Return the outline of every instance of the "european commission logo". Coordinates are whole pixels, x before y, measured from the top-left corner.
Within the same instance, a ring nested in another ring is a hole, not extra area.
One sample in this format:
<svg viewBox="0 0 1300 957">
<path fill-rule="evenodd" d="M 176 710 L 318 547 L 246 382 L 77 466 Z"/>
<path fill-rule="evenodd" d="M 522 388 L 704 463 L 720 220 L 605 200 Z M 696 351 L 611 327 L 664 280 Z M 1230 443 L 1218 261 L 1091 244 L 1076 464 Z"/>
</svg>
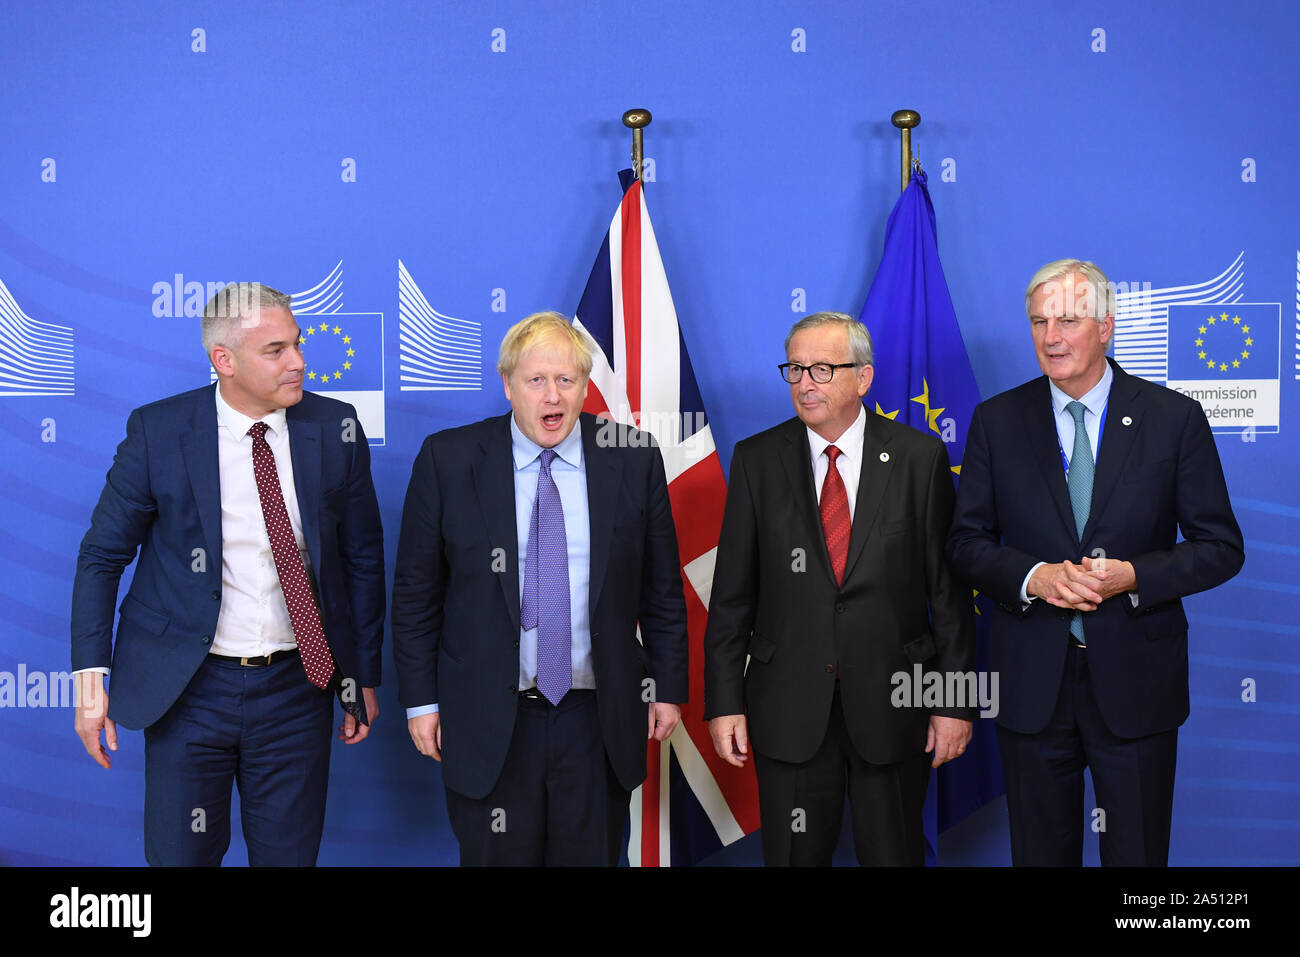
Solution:
<svg viewBox="0 0 1300 957">
<path fill-rule="evenodd" d="M 386 445 L 384 388 L 385 380 L 384 351 L 384 316 L 382 312 L 343 312 L 343 265 L 341 260 L 324 280 L 307 290 L 292 294 L 292 310 L 301 331 L 299 342 L 305 362 L 305 387 L 308 391 L 349 403 L 355 407 L 364 432 L 372 446 Z"/>
<path fill-rule="evenodd" d="M 1115 358 L 1125 369 L 1199 400 L 1214 431 L 1222 432 L 1278 432 L 1280 428 L 1281 303 L 1244 302 L 1244 252 L 1228 269 L 1213 279 L 1193 285 L 1134 291 L 1117 294 Z"/>
<path fill-rule="evenodd" d="M 482 328 L 480 323 L 447 316 L 434 309 L 400 259 L 398 265 L 400 368 L 401 391 L 477 391 L 482 389 Z"/>
<path fill-rule="evenodd" d="M 74 394 L 74 345 L 72 328 L 40 321 L 28 316 L 18 304 L 4 283 L 0 280 L 0 396 L 45 396 Z"/>
<path fill-rule="evenodd" d="M 1202 306 L 1186 305 L 1171 307 L 1169 317 L 1169 387 L 1199 400 L 1203 406 L 1213 428 L 1237 431 L 1253 426 L 1257 431 L 1274 432 L 1279 431 L 1281 303 L 1236 303 L 1224 306 Z"/>
</svg>

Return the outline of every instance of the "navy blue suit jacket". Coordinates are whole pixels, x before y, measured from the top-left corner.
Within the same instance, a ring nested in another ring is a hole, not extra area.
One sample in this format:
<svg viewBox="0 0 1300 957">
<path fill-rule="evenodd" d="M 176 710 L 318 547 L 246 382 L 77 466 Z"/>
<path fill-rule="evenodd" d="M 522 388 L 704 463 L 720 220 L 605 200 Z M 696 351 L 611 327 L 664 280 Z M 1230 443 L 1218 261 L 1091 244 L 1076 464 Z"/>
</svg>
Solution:
<svg viewBox="0 0 1300 957">
<path fill-rule="evenodd" d="M 1046 376 L 982 402 L 974 412 L 965 450 L 948 550 L 955 571 L 998 604 L 992 624 L 991 668 L 1000 673 L 1000 724 L 1020 733 L 1037 733 L 1047 725 L 1057 701 L 1067 650 L 1070 612 L 1036 599 L 1024 610 L 1018 597 L 1022 582 L 1034 564 L 1105 555 L 1134 564 L 1140 603 L 1135 609 L 1127 593 L 1118 594 L 1083 616 L 1091 681 L 1102 718 L 1114 735 L 1135 738 L 1179 727 L 1189 714 L 1187 624 L 1181 597 L 1217 586 L 1237 573 L 1244 560 L 1242 536 L 1233 514 L 1215 442 L 1201 405 L 1179 393 L 1128 374 L 1112 361 L 1114 376 L 1098 451 L 1090 517 L 1081 537 L 1076 533 Z"/>
<path fill-rule="evenodd" d="M 157 721 L 176 701 L 209 652 L 221 605 L 222 533 L 215 385 L 156 401 L 133 411 L 78 555 L 71 616 L 73 670 L 111 666 L 109 717 L 128 728 L 145 728 Z M 369 468 L 370 449 L 352 405 L 304 392 L 302 401 L 286 410 L 295 488 L 324 630 L 341 679 L 352 679 L 354 699 L 365 711 L 360 689 L 380 684 L 385 590 L 381 522 Z M 113 610 L 122 572 L 136 557 L 140 555 L 131 585 L 121 604 L 116 641 L 113 637 Z"/>
<path fill-rule="evenodd" d="M 482 798 L 492 790 L 504 765 L 516 717 L 520 627 L 520 588 L 510 413 L 428 436 L 416 458 L 405 502 L 395 570 L 391 620 L 400 699 L 405 708 L 438 702 L 442 735 L 443 773 L 446 786 L 470 798 Z M 589 610 L 597 705 L 607 757 L 622 787 L 630 791 L 645 779 L 648 699 L 644 679 L 654 679 L 654 701 L 677 703 L 688 700 L 687 626 L 678 550 L 662 458 L 649 435 L 623 426 L 613 427 L 612 441 L 597 441 L 600 424 L 589 413 L 580 416 L 591 534 Z"/>
</svg>

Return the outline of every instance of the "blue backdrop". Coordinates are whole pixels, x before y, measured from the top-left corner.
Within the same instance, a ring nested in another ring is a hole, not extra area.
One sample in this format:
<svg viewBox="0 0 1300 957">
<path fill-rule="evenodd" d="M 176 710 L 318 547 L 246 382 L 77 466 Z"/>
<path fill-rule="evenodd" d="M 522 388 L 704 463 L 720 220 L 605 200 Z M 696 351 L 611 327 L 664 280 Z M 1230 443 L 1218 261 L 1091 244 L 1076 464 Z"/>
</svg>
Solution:
<svg viewBox="0 0 1300 957">
<path fill-rule="evenodd" d="M 76 550 L 131 408 L 209 380 L 189 299 L 201 304 L 208 282 L 260 280 L 294 294 L 355 337 L 367 353 L 353 380 L 337 380 L 322 349 L 315 367 L 364 404 L 391 564 L 409 466 L 424 434 L 505 408 L 492 368 L 502 332 L 532 310 L 573 312 L 617 198 L 631 137 L 617 120 L 627 107 L 649 107 L 647 198 L 684 333 L 725 466 L 735 442 L 792 414 L 776 370 L 785 330 L 805 310 L 861 311 L 900 182 L 892 110 L 911 106 L 924 117 L 914 141 L 930 177 L 944 267 L 982 396 L 1038 375 L 1023 309 L 1023 287 L 1037 265 L 1066 255 L 1092 259 L 1139 296 L 1120 317 L 1118 360 L 1158 380 L 1184 375 L 1186 326 L 1241 302 L 1263 333 L 1251 368 L 1205 375 L 1215 389 L 1251 389 L 1254 429 L 1227 415 L 1218 442 L 1247 546 L 1246 569 L 1229 585 L 1189 600 L 1192 714 L 1181 736 L 1171 858 L 1177 864 L 1292 864 L 1300 861 L 1300 652 L 1300 500 L 1293 477 L 1300 318 L 1295 42 L 1300 8 L 1287 2 L 747 3 L 260 3 L 226 2 L 5 5 L 0 17 L 0 475 L 0 864 L 141 864 L 142 735 L 127 731 L 110 772 L 96 767 L 73 734 L 71 709 L 34 692 L 33 675 L 68 671 L 68 607 Z M 438 768 L 410 746 L 389 669 L 375 738 L 335 752 L 322 864 L 453 863 Z M 945 860 L 1006 862 L 1005 814 L 995 805 L 949 836 Z M 237 834 L 227 861 L 246 860 Z M 758 860 L 742 847 L 727 860 Z"/>
</svg>

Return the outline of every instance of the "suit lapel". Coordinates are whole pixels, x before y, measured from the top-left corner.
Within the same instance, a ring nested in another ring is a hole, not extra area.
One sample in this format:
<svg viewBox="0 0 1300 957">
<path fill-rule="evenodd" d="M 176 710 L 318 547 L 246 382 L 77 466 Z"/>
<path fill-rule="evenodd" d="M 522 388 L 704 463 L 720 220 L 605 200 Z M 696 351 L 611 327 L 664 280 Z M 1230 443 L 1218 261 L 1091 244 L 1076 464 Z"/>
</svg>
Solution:
<svg viewBox="0 0 1300 957">
<path fill-rule="evenodd" d="M 590 567 L 589 614 L 594 616 L 603 583 L 613 539 L 613 529 L 618 492 L 621 486 L 623 458 L 611 449 L 601 448 L 596 440 L 597 425 L 594 415 L 581 414 L 580 423 L 588 496 L 590 543 Z"/>
<path fill-rule="evenodd" d="M 790 498 L 793 511 L 791 526 L 796 542 L 800 539 L 817 543 L 814 553 L 820 556 L 823 573 L 831 583 L 835 584 L 824 532 L 821 524 L 811 463 L 811 451 L 807 437 L 807 428 L 799 418 L 788 421 L 780 454 L 780 458 L 791 492 Z"/>
<path fill-rule="evenodd" d="M 298 406 L 290 406 L 286 412 L 294 484 L 304 539 L 312 567 L 319 582 L 321 559 L 319 527 L 320 484 L 323 466 L 320 424 L 305 419 L 296 411 Z"/>
<path fill-rule="evenodd" d="M 1099 443 L 1088 524 L 1084 528 L 1083 540 L 1087 541 L 1107 502 L 1111 500 L 1114 488 L 1130 453 L 1142 420 L 1140 389 L 1136 388 L 1132 377 L 1112 363 L 1114 377 L 1108 398 L 1105 427 Z"/>
<path fill-rule="evenodd" d="M 1070 501 L 1047 376 L 1037 379 L 1026 407 L 1022 409 L 1027 442 L 1043 474 L 1043 483 L 1057 509 L 1059 518 L 1066 528 L 1070 538 L 1077 544 L 1079 540 Z"/>
<path fill-rule="evenodd" d="M 488 436 L 480 442 L 478 457 L 471 466 L 478 502 L 487 532 L 490 549 L 504 548 L 507 556 L 504 573 L 498 576 L 511 620 L 518 623 L 520 619 L 519 597 L 518 548 L 514 477 L 515 473 L 509 412 L 494 422 Z"/>
<path fill-rule="evenodd" d="M 849 550 L 845 571 L 845 582 L 849 578 L 870 534 L 893 468 L 887 449 L 890 438 L 879 426 L 879 418 L 868 410 L 863 440 L 862 457 Z"/>
<path fill-rule="evenodd" d="M 192 414 L 189 430 L 181 435 L 180 442 L 184 461 L 203 532 L 210 565 L 220 574 L 222 554 L 221 498 L 215 390 L 215 386 L 201 394 Z"/>
</svg>

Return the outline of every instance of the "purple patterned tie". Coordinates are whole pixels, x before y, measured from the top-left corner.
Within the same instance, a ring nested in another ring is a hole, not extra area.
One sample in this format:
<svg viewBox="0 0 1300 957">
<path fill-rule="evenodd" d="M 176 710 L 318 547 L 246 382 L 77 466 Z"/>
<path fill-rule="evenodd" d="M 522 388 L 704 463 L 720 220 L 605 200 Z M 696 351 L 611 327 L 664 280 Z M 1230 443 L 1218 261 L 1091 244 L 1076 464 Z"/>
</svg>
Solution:
<svg viewBox="0 0 1300 957">
<path fill-rule="evenodd" d="M 572 685 L 570 593 L 567 544 L 562 503 L 550 470 L 557 453 L 552 448 L 541 451 L 537 491 L 531 515 L 521 607 L 521 624 L 524 629 L 538 628 L 536 656 L 537 666 L 537 688 L 553 705 L 558 704 Z"/>
</svg>

